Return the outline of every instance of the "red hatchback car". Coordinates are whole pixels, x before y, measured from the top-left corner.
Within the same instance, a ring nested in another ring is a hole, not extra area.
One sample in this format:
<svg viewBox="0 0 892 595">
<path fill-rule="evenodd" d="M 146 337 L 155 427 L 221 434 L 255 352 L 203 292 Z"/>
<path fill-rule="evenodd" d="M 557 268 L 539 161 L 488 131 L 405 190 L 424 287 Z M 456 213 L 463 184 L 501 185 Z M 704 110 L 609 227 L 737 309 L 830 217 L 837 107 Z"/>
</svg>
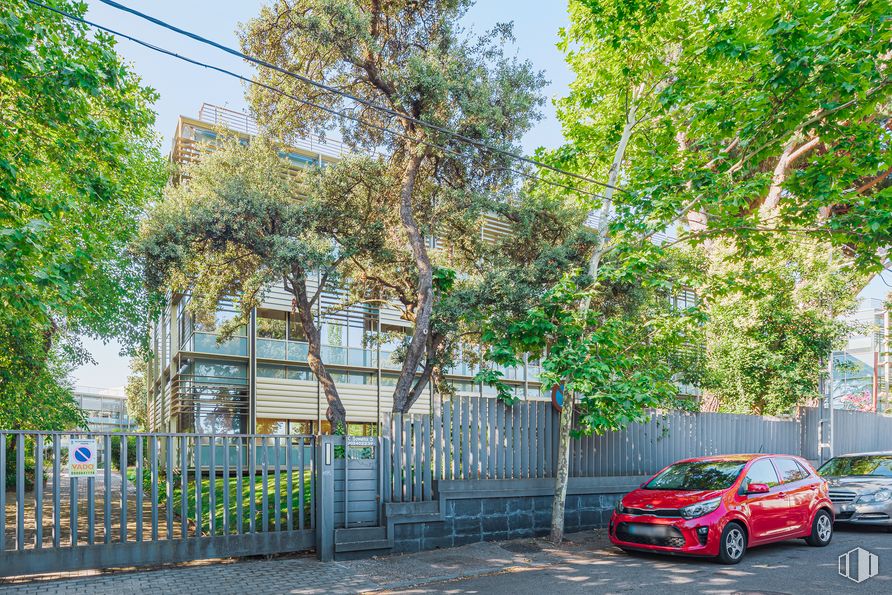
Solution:
<svg viewBox="0 0 892 595">
<path fill-rule="evenodd" d="M 635 490 L 621 498 L 612 516 L 609 526 L 609 536 L 612 542 L 623 550 L 642 550 L 673 554 L 710 556 L 728 564 L 738 564 L 748 547 L 787 539 L 804 538 L 809 545 L 821 547 L 830 543 L 833 529 L 833 508 L 828 495 L 828 485 L 805 460 L 795 456 L 752 454 L 705 457 L 679 461 L 662 470 Z"/>
</svg>

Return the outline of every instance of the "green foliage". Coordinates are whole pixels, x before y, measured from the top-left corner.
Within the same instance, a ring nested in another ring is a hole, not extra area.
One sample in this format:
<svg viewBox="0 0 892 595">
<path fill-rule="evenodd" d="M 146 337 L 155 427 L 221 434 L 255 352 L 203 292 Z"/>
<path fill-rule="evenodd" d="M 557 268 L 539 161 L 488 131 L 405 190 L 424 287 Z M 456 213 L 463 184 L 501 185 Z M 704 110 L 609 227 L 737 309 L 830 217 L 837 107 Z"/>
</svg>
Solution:
<svg viewBox="0 0 892 595">
<path fill-rule="evenodd" d="M 130 360 L 130 370 L 124 390 L 126 399 L 126 407 L 129 417 L 136 422 L 137 429 L 145 432 L 148 428 L 148 411 L 146 377 L 148 362 L 144 356 L 140 355 Z"/>
<path fill-rule="evenodd" d="M 781 414 L 791 413 L 795 406 L 812 403 L 819 398 L 818 381 L 823 371 L 822 361 L 833 349 L 837 349 L 853 329 L 839 318 L 855 309 L 855 297 L 863 277 L 852 270 L 845 261 L 834 260 L 832 247 L 824 242 L 787 240 L 768 255 L 742 261 L 714 263 L 708 278 L 712 285 L 702 287 L 701 297 L 708 302 L 709 319 L 701 330 L 706 347 L 700 383 L 710 398 L 715 398 L 720 409 L 736 413 Z"/>
<path fill-rule="evenodd" d="M 139 341 L 146 305 L 138 271 L 127 256 L 126 246 L 137 230 L 137 218 L 143 205 L 157 194 L 166 177 L 156 143 L 150 132 L 154 117 L 150 104 L 157 95 L 143 86 L 116 54 L 111 36 L 89 34 L 85 26 L 75 25 L 51 12 L 17 1 L 0 6 L 0 307 L 0 353 L 4 354 L 0 387 L 0 426 L 20 428 L 63 429 L 80 422 L 64 380 L 69 368 L 90 358 L 73 339 L 80 333 L 102 338 L 120 337 L 125 344 Z M 84 14 L 85 4 L 61 1 L 52 3 L 75 14 Z"/>
<path fill-rule="evenodd" d="M 604 248 L 614 263 L 611 271 L 598 271 L 598 278 L 628 283 L 637 278 L 643 287 L 691 286 L 699 291 L 708 323 L 685 332 L 693 345 L 706 341 L 706 353 L 686 369 L 688 379 L 701 383 L 728 410 L 779 412 L 813 397 L 820 359 L 844 331 L 832 318 L 846 310 L 865 273 L 881 268 L 892 225 L 888 154 L 890 28 L 886 3 L 829 0 L 809 3 L 688 2 L 633 0 L 571 0 L 571 26 L 562 32 L 560 45 L 576 75 L 569 95 L 557 103 L 568 145 L 542 156 L 563 167 L 604 177 L 620 170 L 625 192 L 613 193 L 613 213 L 604 231 Z M 688 253 L 689 279 L 660 276 L 660 251 L 645 246 L 656 232 L 675 232 L 677 245 L 700 247 Z M 619 142 L 630 121 L 633 125 L 626 147 Z"/>
<path fill-rule="evenodd" d="M 567 391 L 574 391 L 578 396 L 579 432 L 600 434 L 646 418 L 648 409 L 680 405 L 676 382 L 690 366 L 684 347 L 693 330 L 702 319 L 698 311 L 672 309 L 661 281 L 668 279 L 671 269 L 665 266 L 651 272 L 648 283 L 606 280 L 621 270 L 612 263 L 604 263 L 604 280 L 592 286 L 589 278 L 578 273 L 564 276 L 525 316 L 505 318 L 494 311 L 482 339 L 494 345 L 489 356 L 506 365 L 516 363 L 518 352 L 543 358 L 540 377 L 546 386 L 563 383 Z M 588 300 L 589 308 L 579 307 Z"/>
</svg>

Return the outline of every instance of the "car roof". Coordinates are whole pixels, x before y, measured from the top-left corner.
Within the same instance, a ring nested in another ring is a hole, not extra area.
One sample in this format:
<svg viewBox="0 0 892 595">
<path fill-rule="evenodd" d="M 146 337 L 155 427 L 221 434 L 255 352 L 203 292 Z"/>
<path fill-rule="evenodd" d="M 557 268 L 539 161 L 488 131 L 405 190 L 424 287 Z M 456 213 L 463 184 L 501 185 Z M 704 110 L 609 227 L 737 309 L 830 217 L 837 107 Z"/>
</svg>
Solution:
<svg viewBox="0 0 892 595">
<path fill-rule="evenodd" d="M 700 457 L 694 457 L 677 461 L 678 462 L 697 462 L 720 461 L 735 461 L 746 462 L 760 457 L 773 456 L 795 456 L 793 455 L 778 455 L 770 453 L 734 453 L 736 454 L 716 455 L 712 455 Z"/>
</svg>

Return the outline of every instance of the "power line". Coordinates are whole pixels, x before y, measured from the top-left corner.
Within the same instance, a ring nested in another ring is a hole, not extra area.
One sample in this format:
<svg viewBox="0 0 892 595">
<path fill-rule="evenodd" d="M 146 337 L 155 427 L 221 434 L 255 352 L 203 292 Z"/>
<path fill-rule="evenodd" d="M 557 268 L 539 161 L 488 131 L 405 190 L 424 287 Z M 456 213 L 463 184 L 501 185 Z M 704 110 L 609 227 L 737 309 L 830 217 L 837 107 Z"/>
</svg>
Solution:
<svg viewBox="0 0 892 595">
<path fill-rule="evenodd" d="M 100 2 L 148 21 L 156 25 L 218 49 L 249 62 L 275 71 L 294 78 L 304 83 L 343 97 L 372 109 L 386 114 L 450 136 L 458 140 L 472 145 L 482 150 L 494 153 L 563 175 L 622 192 L 628 192 L 623 189 L 578 173 L 568 171 L 485 143 L 439 125 L 428 122 L 388 107 L 357 96 L 261 59 L 254 57 L 152 16 L 111 0 L 99 0 Z"/>
<path fill-rule="evenodd" d="M 458 158 L 464 157 L 461 153 L 429 141 L 414 139 L 405 134 L 365 120 L 351 114 L 333 109 L 296 96 L 274 86 L 259 82 L 227 69 L 200 61 L 174 52 L 132 36 L 77 16 L 60 9 L 46 5 L 36 0 L 24 0 L 30 4 L 54 12 L 68 19 L 127 40 L 154 51 L 180 60 L 193 65 L 209 69 L 230 76 L 246 83 L 261 87 L 303 104 L 336 116 L 351 120 L 361 125 L 401 138 L 410 142 L 416 142 L 442 151 Z M 596 198 L 606 198 L 599 194 L 543 178 L 527 172 L 506 167 L 505 171 L 536 181 Z"/>
</svg>

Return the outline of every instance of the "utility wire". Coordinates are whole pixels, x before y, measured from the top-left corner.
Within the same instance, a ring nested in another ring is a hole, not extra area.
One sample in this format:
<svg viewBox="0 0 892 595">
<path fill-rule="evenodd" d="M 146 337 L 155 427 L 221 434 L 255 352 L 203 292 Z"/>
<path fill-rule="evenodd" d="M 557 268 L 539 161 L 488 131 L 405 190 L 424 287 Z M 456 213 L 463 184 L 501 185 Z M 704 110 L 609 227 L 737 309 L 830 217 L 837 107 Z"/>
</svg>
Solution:
<svg viewBox="0 0 892 595">
<path fill-rule="evenodd" d="M 304 83 L 343 97 L 372 109 L 452 137 L 488 152 L 494 153 L 563 175 L 626 193 L 626 190 L 578 173 L 568 171 L 491 145 L 436 124 L 422 120 L 367 99 L 362 98 L 269 62 L 246 54 L 240 51 L 181 28 L 112 0 L 98 0 L 109 6 L 141 18 L 161 27 L 185 36 L 204 44 L 209 45 L 251 63 L 270 69 L 299 80 Z"/>
<path fill-rule="evenodd" d="M 430 141 L 415 139 L 405 134 L 365 120 L 351 114 L 321 105 L 294 95 L 274 86 L 259 82 L 224 68 L 196 60 L 132 36 L 77 16 L 35 0 L 25 0 L 25 2 L 58 14 L 68 19 L 127 40 L 146 48 L 193 65 L 209 69 L 230 76 L 248 84 L 259 86 L 300 103 L 338 117 L 348 119 L 362 125 L 403 139 L 410 142 L 417 142 L 459 158 L 466 157 L 458 152 Z M 524 171 L 505 167 L 505 171 L 545 184 L 597 198 L 604 199 L 602 195 L 551 180 Z"/>
</svg>

